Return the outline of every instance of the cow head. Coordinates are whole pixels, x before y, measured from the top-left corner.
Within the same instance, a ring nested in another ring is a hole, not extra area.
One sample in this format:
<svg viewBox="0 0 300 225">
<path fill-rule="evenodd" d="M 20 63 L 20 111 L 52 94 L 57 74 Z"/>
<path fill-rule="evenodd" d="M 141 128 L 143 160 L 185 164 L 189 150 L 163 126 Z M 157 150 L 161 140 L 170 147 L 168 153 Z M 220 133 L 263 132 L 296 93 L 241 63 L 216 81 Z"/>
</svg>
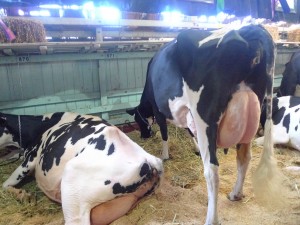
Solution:
<svg viewBox="0 0 300 225">
<path fill-rule="evenodd" d="M 134 119 L 135 121 L 138 125 L 140 129 L 141 134 L 141 138 L 147 138 L 151 137 L 153 133 L 151 127 L 151 126 L 153 123 L 153 117 L 151 117 L 147 118 L 142 111 L 139 111 L 138 107 L 136 107 L 132 109 L 127 109 L 126 111 L 129 115 L 134 116 Z"/>
<path fill-rule="evenodd" d="M 14 133 L 10 128 L 7 123 L 7 120 L 5 116 L 1 114 L 0 115 L 0 149 L 3 149 L 7 147 L 8 146 L 14 146 L 19 148 L 20 147 L 18 142 L 15 137 Z"/>
</svg>

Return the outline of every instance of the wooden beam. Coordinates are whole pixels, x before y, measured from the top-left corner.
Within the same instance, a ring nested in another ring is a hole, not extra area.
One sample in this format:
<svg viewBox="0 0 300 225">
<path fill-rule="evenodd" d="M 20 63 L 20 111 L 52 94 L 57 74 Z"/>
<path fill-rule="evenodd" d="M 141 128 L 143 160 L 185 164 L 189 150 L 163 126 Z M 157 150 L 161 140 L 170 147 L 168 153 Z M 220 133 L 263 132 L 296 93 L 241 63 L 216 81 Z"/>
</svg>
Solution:
<svg viewBox="0 0 300 225">
<path fill-rule="evenodd" d="M 36 17 L 32 20 L 37 20 L 41 22 L 46 26 L 51 25 L 76 26 L 86 26 L 109 27 L 115 28 L 126 27 L 157 27 L 173 29 L 199 28 L 200 29 L 218 29 L 222 27 L 222 24 L 213 24 L 203 23 L 192 21 L 183 21 L 175 23 L 170 23 L 169 21 L 157 20 L 143 20 L 125 19 L 121 19 L 117 21 L 108 22 L 106 21 L 102 21 L 98 19 L 72 18 L 57 18 L 51 17 L 47 18 L 43 17 Z"/>
</svg>

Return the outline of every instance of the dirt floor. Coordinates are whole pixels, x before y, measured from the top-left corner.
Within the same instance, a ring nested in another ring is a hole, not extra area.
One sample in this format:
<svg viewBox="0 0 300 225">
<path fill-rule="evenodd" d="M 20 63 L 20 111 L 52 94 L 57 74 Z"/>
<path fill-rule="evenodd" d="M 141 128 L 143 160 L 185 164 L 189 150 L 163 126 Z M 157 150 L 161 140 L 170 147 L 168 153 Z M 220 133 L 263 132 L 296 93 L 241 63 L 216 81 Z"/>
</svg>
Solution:
<svg viewBox="0 0 300 225">
<path fill-rule="evenodd" d="M 194 154 L 194 144 L 184 130 L 169 126 L 170 138 L 170 151 L 172 159 L 164 163 L 165 175 L 161 186 L 154 195 L 150 196 L 143 200 L 129 213 L 113 223 L 113 225 L 130 225 L 183 224 L 187 225 L 198 224 L 204 224 L 207 210 L 207 195 L 202 163 L 199 157 Z M 220 148 L 218 155 L 220 166 L 220 186 L 218 207 L 220 222 L 224 225 L 300 225 L 300 171 L 296 172 L 287 171 L 283 168 L 289 166 L 300 165 L 300 152 L 280 146 L 276 146 L 275 153 L 280 169 L 286 177 L 283 183 L 281 194 L 286 201 L 285 205 L 271 206 L 267 207 L 258 202 L 253 193 L 251 177 L 259 161 L 262 147 L 253 146 L 251 165 L 244 186 L 245 197 L 242 201 L 234 202 L 229 201 L 226 196 L 231 190 L 236 179 L 236 150 L 231 148 L 226 156 Z M 29 181 L 22 187 L 34 195 L 37 203 L 23 203 L 7 192 L 0 190 L 0 225 L 59 225 L 63 224 L 63 216 L 60 205 L 51 201 L 37 188 L 34 180 Z M 127 134 L 153 155 L 159 156 L 161 147 L 161 141 L 158 127 L 154 127 L 155 136 L 147 140 L 140 140 L 137 130 Z M 0 183 L 2 184 L 21 161 L 0 167 Z"/>
</svg>

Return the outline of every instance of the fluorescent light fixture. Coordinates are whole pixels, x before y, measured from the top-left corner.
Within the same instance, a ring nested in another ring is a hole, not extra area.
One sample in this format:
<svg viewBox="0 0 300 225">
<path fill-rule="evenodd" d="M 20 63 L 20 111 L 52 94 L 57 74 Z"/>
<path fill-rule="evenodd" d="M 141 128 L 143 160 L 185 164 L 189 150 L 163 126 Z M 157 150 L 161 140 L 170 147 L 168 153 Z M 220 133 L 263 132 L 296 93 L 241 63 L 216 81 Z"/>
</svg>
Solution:
<svg viewBox="0 0 300 225">
<path fill-rule="evenodd" d="M 48 11 L 50 10 L 34 10 L 29 12 L 30 16 L 38 16 L 47 17 L 51 16 L 50 12 Z"/>
<path fill-rule="evenodd" d="M 64 10 L 63 9 L 59 9 L 59 16 L 62 17 L 63 17 L 64 13 Z"/>
<path fill-rule="evenodd" d="M 55 4 L 42 4 L 44 5 L 39 5 L 40 8 L 53 9 L 61 9 L 62 7 L 62 6 Z"/>
<path fill-rule="evenodd" d="M 115 22 L 119 21 L 121 17 L 121 13 L 119 9 L 115 7 L 103 6 L 102 6 L 98 8 L 97 13 L 97 17 L 98 17 L 102 20 L 108 22 Z"/>
<path fill-rule="evenodd" d="M 87 2 L 83 5 L 82 10 L 83 15 L 85 18 L 89 18 L 94 19 L 95 17 L 95 10 L 94 3 L 92 2 Z"/>
<path fill-rule="evenodd" d="M 209 16 L 208 19 L 208 23 L 217 23 L 218 21 L 216 16 Z"/>
<path fill-rule="evenodd" d="M 78 10 L 82 8 L 81 7 L 77 5 L 64 5 L 63 8 L 64 9 Z"/>
<path fill-rule="evenodd" d="M 23 10 L 19 9 L 18 12 L 19 17 L 20 16 L 24 16 L 25 14 Z"/>
<path fill-rule="evenodd" d="M 207 16 L 203 15 L 201 15 L 198 20 L 198 21 L 202 23 L 206 23 L 207 21 Z"/>
<path fill-rule="evenodd" d="M 177 11 L 165 11 L 161 13 L 163 17 L 163 20 L 168 22 L 172 22 L 174 23 L 179 22 L 183 20 L 184 16 L 181 12 Z"/>
</svg>

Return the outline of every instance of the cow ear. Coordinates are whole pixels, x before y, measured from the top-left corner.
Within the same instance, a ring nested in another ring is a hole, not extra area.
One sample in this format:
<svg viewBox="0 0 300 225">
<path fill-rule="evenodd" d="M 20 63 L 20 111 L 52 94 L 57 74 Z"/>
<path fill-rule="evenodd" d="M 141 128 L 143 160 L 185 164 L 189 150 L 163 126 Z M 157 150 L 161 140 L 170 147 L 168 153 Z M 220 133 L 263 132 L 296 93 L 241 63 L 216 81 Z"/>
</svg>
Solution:
<svg viewBox="0 0 300 225">
<path fill-rule="evenodd" d="M 0 125 L 3 126 L 6 124 L 6 118 L 5 118 L 1 116 L 0 117 Z"/>
<path fill-rule="evenodd" d="M 129 115 L 133 116 L 135 114 L 136 110 L 136 108 L 131 108 L 133 109 L 126 109 L 126 111 Z"/>
</svg>

